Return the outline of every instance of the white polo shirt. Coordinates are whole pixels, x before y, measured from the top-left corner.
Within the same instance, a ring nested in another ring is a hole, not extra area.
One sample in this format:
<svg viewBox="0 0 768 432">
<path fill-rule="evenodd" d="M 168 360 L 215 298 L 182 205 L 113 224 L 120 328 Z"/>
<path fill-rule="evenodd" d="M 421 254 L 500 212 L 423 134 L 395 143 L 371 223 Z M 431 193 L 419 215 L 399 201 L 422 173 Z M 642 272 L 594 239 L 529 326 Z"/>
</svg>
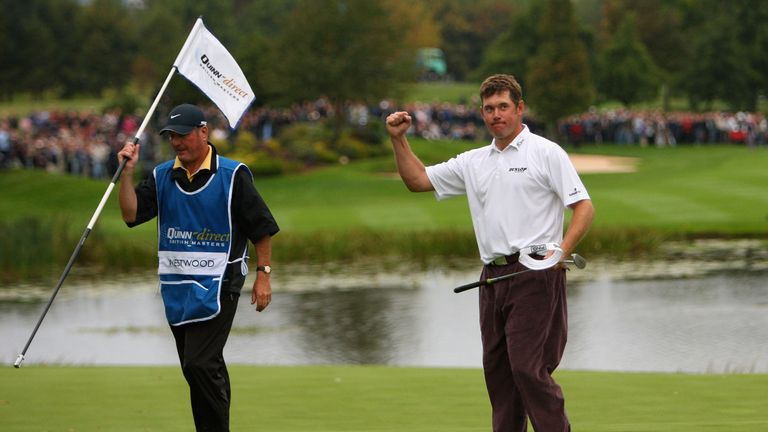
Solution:
<svg viewBox="0 0 768 432">
<path fill-rule="evenodd" d="M 486 264 L 501 256 L 514 254 L 520 249 L 529 245 L 551 242 L 561 243 L 563 236 L 564 208 L 584 199 L 590 199 L 588 193 L 566 153 L 559 145 L 533 133 L 524 125 L 523 129 L 511 144 L 501 151 L 495 146 L 495 140 L 488 146 L 467 151 L 445 162 L 427 167 L 426 172 L 439 200 L 461 195 L 467 196 L 481 259 Z"/>
</svg>

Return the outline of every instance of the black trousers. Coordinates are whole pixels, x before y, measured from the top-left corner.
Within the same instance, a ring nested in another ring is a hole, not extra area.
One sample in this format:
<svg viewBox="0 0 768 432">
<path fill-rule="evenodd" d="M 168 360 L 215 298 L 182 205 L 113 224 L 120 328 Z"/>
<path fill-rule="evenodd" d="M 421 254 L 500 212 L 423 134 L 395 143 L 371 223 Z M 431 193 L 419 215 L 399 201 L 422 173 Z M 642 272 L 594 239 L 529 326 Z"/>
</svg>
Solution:
<svg viewBox="0 0 768 432">
<path fill-rule="evenodd" d="M 175 326 L 171 326 L 184 376 L 189 385 L 191 404 L 196 431 L 201 432 L 229 432 L 229 416 L 231 397 L 230 381 L 223 355 L 223 349 L 228 338 L 236 311 L 239 293 L 222 292 L 221 297 L 221 311 L 216 317 L 210 320 Z"/>
</svg>

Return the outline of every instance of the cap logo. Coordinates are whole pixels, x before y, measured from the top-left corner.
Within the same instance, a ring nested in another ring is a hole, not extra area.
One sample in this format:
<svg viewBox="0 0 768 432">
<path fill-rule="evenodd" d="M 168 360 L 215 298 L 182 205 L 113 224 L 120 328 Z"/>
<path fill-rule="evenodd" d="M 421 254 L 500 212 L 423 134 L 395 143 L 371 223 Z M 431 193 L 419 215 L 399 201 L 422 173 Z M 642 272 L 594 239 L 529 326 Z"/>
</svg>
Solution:
<svg viewBox="0 0 768 432">
<path fill-rule="evenodd" d="M 191 104 L 183 104 L 175 107 L 168 114 L 166 126 L 160 132 L 161 135 L 166 132 L 171 132 L 182 135 L 186 135 L 192 132 L 194 128 L 206 126 L 205 116 L 200 108 Z"/>
</svg>

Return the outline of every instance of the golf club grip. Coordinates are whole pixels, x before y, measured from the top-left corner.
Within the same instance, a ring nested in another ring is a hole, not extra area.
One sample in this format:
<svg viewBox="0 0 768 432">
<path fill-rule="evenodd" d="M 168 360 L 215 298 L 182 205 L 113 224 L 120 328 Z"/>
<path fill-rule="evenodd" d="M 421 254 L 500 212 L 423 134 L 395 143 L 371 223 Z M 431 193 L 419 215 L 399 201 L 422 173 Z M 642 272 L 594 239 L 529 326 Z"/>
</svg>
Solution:
<svg viewBox="0 0 768 432">
<path fill-rule="evenodd" d="M 454 288 L 454 293 L 460 293 L 479 286 L 484 285 L 488 283 L 488 280 L 483 280 L 479 281 L 464 285 Z"/>
</svg>

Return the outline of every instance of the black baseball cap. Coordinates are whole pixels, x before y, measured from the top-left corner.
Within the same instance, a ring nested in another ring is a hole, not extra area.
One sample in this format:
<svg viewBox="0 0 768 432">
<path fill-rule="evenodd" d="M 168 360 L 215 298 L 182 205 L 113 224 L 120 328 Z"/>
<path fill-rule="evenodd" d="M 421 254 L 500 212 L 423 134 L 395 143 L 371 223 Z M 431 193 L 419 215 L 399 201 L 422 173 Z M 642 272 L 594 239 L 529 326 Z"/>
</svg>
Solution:
<svg viewBox="0 0 768 432">
<path fill-rule="evenodd" d="M 203 126 L 207 124 L 205 117 L 201 109 L 195 105 L 189 104 L 183 104 L 175 107 L 169 114 L 167 122 L 165 126 L 160 132 L 160 135 L 168 131 L 171 131 L 181 135 L 188 135 L 194 128 Z"/>
</svg>

